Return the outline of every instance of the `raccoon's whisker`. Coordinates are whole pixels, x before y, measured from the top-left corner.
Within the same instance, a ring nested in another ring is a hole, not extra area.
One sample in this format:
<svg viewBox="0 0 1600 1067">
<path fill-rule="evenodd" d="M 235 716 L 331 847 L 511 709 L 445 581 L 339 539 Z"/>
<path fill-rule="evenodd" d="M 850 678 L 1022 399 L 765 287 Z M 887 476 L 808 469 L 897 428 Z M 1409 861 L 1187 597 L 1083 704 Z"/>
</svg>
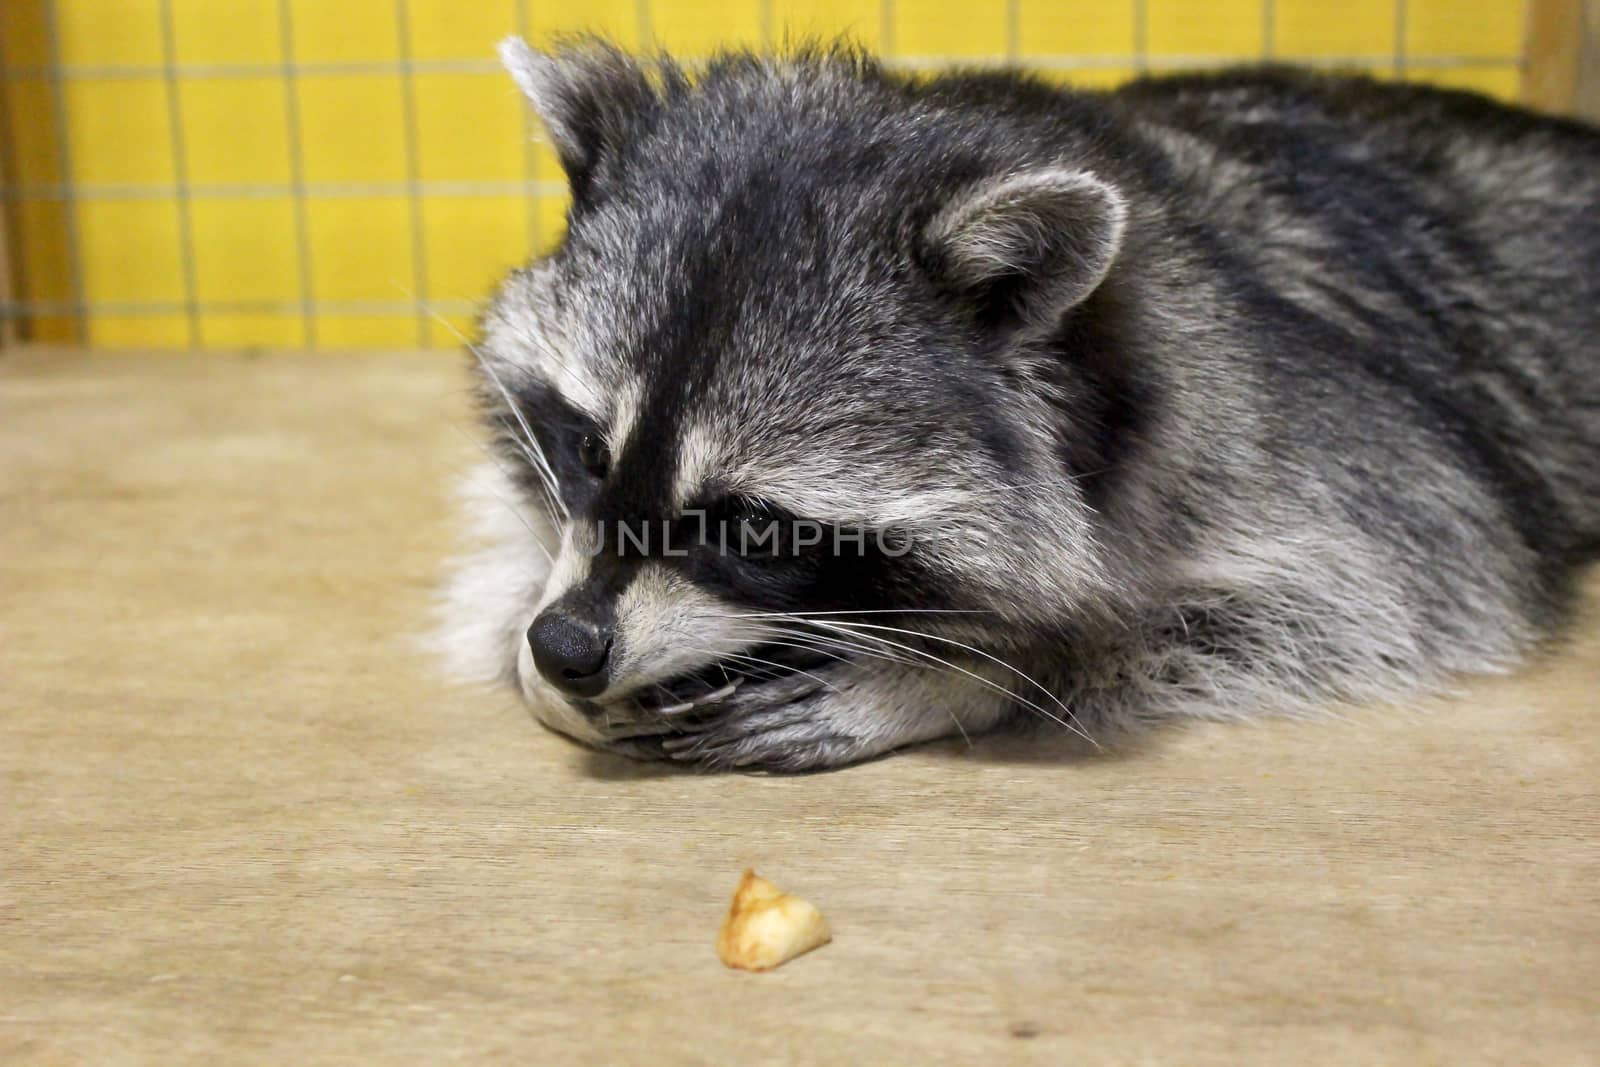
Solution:
<svg viewBox="0 0 1600 1067">
<path fill-rule="evenodd" d="M 730 652 L 685 645 L 689 650 L 713 659 L 717 668 L 722 672 L 725 682 L 732 682 L 725 660 L 739 658 L 756 666 L 742 666 L 735 674 L 743 674 L 760 679 L 774 679 L 782 676 L 782 672 L 777 669 L 778 665 L 751 657 L 739 657 Z"/>
<path fill-rule="evenodd" d="M 524 332 L 520 336 L 534 345 L 544 357 L 565 373 L 582 388 L 587 388 L 587 382 L 569 368 L 541 333 L 528 334 Z M 464 345 L 471 347 L 471 343 L 467 337 L 427 301 L 418 299 L 415 294 L 402 285 L 394 283 L 395 289 L 411 300 L 415 301 L 419 307 L 430 315 L 433 320 L 443 326 Z"/>
<path fill-rule="evenodd" d="M 784 627 L 767 624 L 766 631 L 813 642 L 825 642 L 834 647 L 843 648 L 857 654 L 871 656 L 893 662 L 910 665 L 926 666 L 926 664 L 886 651 L 881 647 L 868 646 L 862 641 L 876 641 L 881 643 L 883 639 L 871 635 L 841 634 L 826 634 L 818 632 L 813 621 L 808 621 L 799 614 L 772 613 L 772 617 L 781 620 L 787 619 L 795 623 L 795 627 Z"/>
<path fill-rule="evenodd" d="M 986 609 L 933 609 L 885 608 L 883 609 L 855 609 L 828 611 L 794 612 L 768 612 L 719 614 L 711 617 L 730 619 L 761 619 L 770 618 L 802 620 L 809 618 L 830 618 L 836 616 L 861 615 L 932 614 L 977 614 L 992 615 L 996 613 Z"/>
<path fill-rule="evenodd" d="M 560 499 L 559 483 L 552 468 L 527 424 L 511 400 L 500 380 L 489 366 L 480 349 L 447 319 L 425 301 L 418 301 L 419 306 L 428 313 L 430 317 L 451 332 L 463 346 L 467 348 L 492 379 L 525 431 L 529 443 L 538 453 L 536 467 L 547 481 L 554 508 L 567 518 L 567 510 Z M 540 335 L 532 339 L 543 355 L 582 387 L 585 382 L 567 366 Z M 415 295 L 407 293 L 413 300 Z"/>
<path fill-rule="evenodd" d="M 814 645 L 793 642 L 761 639 L 759 643 L 764 646 L 774 646 L 821 653 L 838 662 L 847 662 L 847 657 L 829 651 Z M 733 644 L 739 647 L 749 647 L 750 643 L 742 638 L 713 638 L 719 643 Z"/>
<path fill-rule="evenodd" d="M 506 506 L 533 537 L 535 544 L 553 568 L 554 558 L 544 543 L 544 539 L 527 520 L 515 503 L 491 487 L 469 478 L 474 486 L 487 491 Z M 510 475 L 491 450 L 484 446 L 482 442 L 472 438 L 462 430 L 463 436 L 467 436 L 473 443 L 508 480 Z"/>
<path fill-rule="evenodd" d="M 947 664 L 951 668 L 1009 695 L 1013 699 L 1039 711 L 1053 721 L 1077 734 L 1096 748 L 1100 747 L 1076 721 L 1076 716 L 1057 696 L 1029 675 L 1002 659 L 975 647 L 950 639 L 922 632 L 862 623 L 837 623 L 818 620 L 813 624 L 830 628 L 839 627 L 861 627 L 886 630 L 950 644 L 986 659 L 1011 672 L 1037 688 L 1061 708 L 1068 718 L 1064 719 L 1039 705 L 991 681 L 922 650 L 883 638 L 873 638 L 920 655 L 924 655 Z"/>
<path fill-rule="evenodd" d="M 515 503 L 494 489 L 476 481 L 472 483 L 477 486 L 488 491 L 508 509 L 528 531 L 532 535 L 534 543 L 552 568 L 555 564 L 554 557 L 544 543 L 543 537 L 539 533 L 527 520 L 518 508 Z"/>
<path fill-rule="evenodd" d="M 796 641 L 761 639 L 760 644 L 788 648 L 817 653 L 837 663 L 849 663 L 855 657 L 862 656 L 909 664 L 913 661 L 899 659 L 851 642 L 837 641 L 827 642 L 836 647 L 830 648 L 816 642 L 818 635 L 810 635 L 792 631 L 777 630 L 773 632 L 795 637 Z M 725 642 L 744 643 L 739 638 L 718 639 Z M 797 668 L 786 666 L 785 670 L 794 673 L 805 673 Z M 835 650 L 842 647 L 848 655 Z M 836 688 L 829 685 L 830 690 Z"/>
<path fill-rule="evenodd" d="M 473 356 L 500 393 L 510 411 L 520 426 L 525 440 L 531 451 L 529 456 L 550 491 L 556 508 L 563 518 L 571 518 L 560 497 L 559 483 L 532 430 L 498 375 L 479 349 L 446 319 L 435 311 L 424 302 L 421 306 L 435 319 L 451 331 Z"/>
<path fill-rule="evenodd" d="M 1023 705 L 1050 720 L 1082 736 L 1091 743 L 1096 744 L 1082 730 L 1035 702 L 1002 685 L 966 669 L 946 659 L 928 651 L 883 638 L 872 636 L 867 639 L 883 642 L 922 658 L 923 662 L 916 662 L 912 665 L 959 675 L 999 694 L 1008 700 Z M 958 726 L 965 736 L 965 731 L 957 719 Z"/>
<path fill-rule="evenodd" d="M 920 669 L 930 669 L 948 673 L 948 665 L 941 662 L 929 663 L 874 649 L 862 644 L 784 628 L 775 628 L 773 632 L 793 636 L 811 642 L 821 642 L 845 648 L 854 656 L 862 656 Z M 848 662 L 847 658 L 814 643 L 768 642 L 799 648 L 811 648 L 842 662 Z M 953 709 L 946 707 L 946 711 L 969 749 L 973 748 L 972 740 L 960 718 Z"/>
<path fill-rule="evenodd" d="M 566 512 L 559 498 L 559 490 L 553 487 L 541 468 L 542 459 L 531 451 L 502 416 L 495 420 L 510 431 L 512 444 L 517 448 L 539 476 L 540 488 L 546 504 L 553 514 Z"/>
<path fill-rule="evenodd" d="M 749 662 L 768 665 L 786 674 L 797 674 L 812 680 L 832 692 L 837 693 L 837 688 L 830 683 L 814 674 L 799 668 L 746 654 L 728 653 L 724 657 Z"/>
<path fill-rule="evenodd" d="M 560 499 L 559 486 L 555 481 L 553 472 L 544 458 L 542 452 L 537 453 L 531 449 L 514 427 L 502 416 L 496 416 L 495 421 L 508 431 L 512 443 L 524 457 L 537 475 L 547 504 L 551 507 L 552 513 L 565 515 L 565 509 Z"/>
<path fill-rule="evenodd" d="M 790 636 L 829 641 L 840 647 L 845 647 L 864 654 L 874 654 L 881 658 L 905 664 L 926 665 L 919 662 L 859 644 L 863 640 L 890 644 L 896 647 L 907 647 L 870 634 L 850 633 L 856 642 L 841 639 L 837 627 L 830 627 L 835 636 L 819 634 L 814 627 L 826 624 L 825 613 L 766 613 L 763 617 L 792 620 L 801 629 L 773 628 L 772 631 Z M 933 635 L 907 630 L 900 632 L 933 638 Z M 928 651 L 921 649 L 911 649 L 919 656 L 929 656 Z M 860 627 L 868 624 L 842 622 L 838 625 Z M 726 618 L 739 618 L 744 616 L 719 616 Z M 1015 669 L 1001 662 L 1010 669 Z"/>
<path fill-rule="evenodd" d="M 564 518 L 569 516 L 566 508 L 560 497 L 559 482 L 543 451 L 525 418 L 496 374 L 476 350 L 469 347 L 493 381 L 522 432 L 519 446 L 530 461 L 543 482 L 557 509 Z"/>
<path fill-rule="evenodd" d="M 484 371 L 487 372 L 515 414 L 516 406 L 510 404 L 510 398 L 499 378 L 488 364 L 479 348 L 448 319 L 440 313 L 427 301 L 418 299 L 415 294 L 397 284 L 396 288 L 409 298 L 416 301 L 417 305 L 429 315 L 432 320 L 443 326 L 473 355 Z M 529 433 L 530 441 L 533 436 L 530 429 Z"/>
<path fill-rule="evenodd" d="M 847 640 L 835 635 L 822 634 L 813 628 L 806 628 L 808 624 L 796 617 L 794 627 L 775 626 L 767 623 L 743 636 L 722 639 L 747 645 L 766 644 L 776 644 L 788 647 L 801 647 L 832 655 L 830 649 L 843 649 L 855 655 L 866 655 L 895 662 L 909 663 L 914 661 L 905 660 L 863 644 L 858 640 Z M 767 634 L 775 634 L 810 643 L 805 645 L 792 645 L 788 642 L 772 641 L 768 639 Z M 743 617 L 734 615 L 710 615 L 711 618 L 736 619 Z M 779 620 L 786 618 L 785 613 L 772 613 L 772 617 Z"/>
<path fill-rule="evenodd" d="M 773 677 L 779 677 L 791 674 L 799 674 L 811 679 L 833 692 L 838 692 L 835 687 L 823 679 L 802 669 L 748 654 L 725 652 L 701 648 L 694 648 L 692 650 L 719 660 L 733 659 L 773 668 L 783 673 Z"/>
<path fill-rule="evenodd" d="M 1041 683 L 1012 664 L 982 649 L 944 636 L 869 623 L 843 622 L 828 625 L 889 631 L 927 639 L 951 645 L 995 663 L 1029 683 L 1054 702 L 1073 723 L 1071 728 L 1092 744 L 1096 743 L 1076 723 L 1076 715 L 1058 696 Z"/>
<path fill-rule="evenodd" d="M 806 631 L 786 628 L 773 628 L 771 632 L 809 643 L 792 646 L 797 647 L 812 648 L 820 652 L 828 652 L 830 648 L 840 648 L 856 655 L 861 655 L 907 665 L 924 666 L 916 661 L 859 643 Z M 764 643 L 787 644 L 784 642 L 766 642 Z"/>
<path fill-rule="evenodd" d="M 1075 722 L 1062 719 L 1047 709 L 1013 691 L 930 652 L 874 635 L 848 632 L 849 636 L 862 640 L 868 640 L 902 649 L 927 662 L 912 664 L 960 674 L 1033 710 L 1082 737 L 1092 745 L 1099 747 Z M 978 649 L 968 650 L 990 659 L 1042 689 L 1040 684 L 1010 664 Z M 823 620 L 813 620 L 808 624 L 836 629 L 840 626 L 860 627 L 870 624 L 844 623 L 831 624 Z M 1048 690 L 1044 690 L 1067 714 L 1070 719 L 1075 719 L 1071 711 Z M 929 634 L 921 634 L 915 631 L 898 631 L 937 640 L 948 640 Z"/>
</svg>

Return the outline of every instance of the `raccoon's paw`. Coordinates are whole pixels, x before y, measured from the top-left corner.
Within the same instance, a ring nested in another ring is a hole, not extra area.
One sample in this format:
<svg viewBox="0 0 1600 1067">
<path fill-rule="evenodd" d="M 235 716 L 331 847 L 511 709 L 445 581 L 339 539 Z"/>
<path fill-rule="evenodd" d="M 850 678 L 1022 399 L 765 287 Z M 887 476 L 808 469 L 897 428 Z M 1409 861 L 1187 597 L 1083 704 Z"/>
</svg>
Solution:
<svg viewBox="0 0 1600 1067">
<path fill-rule="evenodd" d="M 873 755 L 863 740 L 828 712 L 825 692 L 787 703 L 772 705 L 723 716 L 687 735 L 662 739 L 661 748 L 665 757 L 709 770 L 767 770 L 797 772 L 834 767 Z"/>
<path fill-rule="evenodd" d="M 793 773 L 827 769 L 865 760 L 910 744 L 962 732 L 957 714 L 971 733 L 986 729 L 1000 717 L 999 703 L 963 701 L 956 710 L 948 687 L 930 686 L 928 676 L 900 670 L 877 670 L 830 678 L 830 682 L 783 701 L 733 700 L 723 714 L 692 727 L 684 735 L 664 737 L 658 743 L 661 756 L 708 770 L 763 770 Z"/>
</svg>

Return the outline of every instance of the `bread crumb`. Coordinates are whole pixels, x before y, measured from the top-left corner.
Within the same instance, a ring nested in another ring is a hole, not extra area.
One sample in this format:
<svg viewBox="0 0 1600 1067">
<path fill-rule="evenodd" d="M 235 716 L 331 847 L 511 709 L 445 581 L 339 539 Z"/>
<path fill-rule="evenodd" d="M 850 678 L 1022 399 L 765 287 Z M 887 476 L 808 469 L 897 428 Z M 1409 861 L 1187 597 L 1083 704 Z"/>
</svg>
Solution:
<svg viewBox="0 0 1600 1067">
<path fill-rule="evenodd" d="M 722 962 L 731 968 L 755 971 L 769 970 L 830 941 L 831 933 L 827 921 L 812 904 L 780 889 L 748 868 L 744 873 L 717 939 L 717 952 Z"/>
</svg>

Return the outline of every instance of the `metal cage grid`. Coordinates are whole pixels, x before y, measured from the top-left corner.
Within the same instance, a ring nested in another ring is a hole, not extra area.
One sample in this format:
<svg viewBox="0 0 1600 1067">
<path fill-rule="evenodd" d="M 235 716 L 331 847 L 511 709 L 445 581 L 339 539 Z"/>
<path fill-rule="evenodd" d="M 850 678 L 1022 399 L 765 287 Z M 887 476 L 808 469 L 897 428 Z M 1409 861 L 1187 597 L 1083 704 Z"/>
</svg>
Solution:
<svg viewBox="0 0 1600 1067">
<path fill-rule="evenodd" d="M 1012 62 L 1073 85 L 1106 86 L 1144 72 L 1271 58 L 1458 85 L 1509 98 L 1517 93 L 1523 35 L 1522 0 L 1110 0 L 609 0 L 556 6 L 529 0 L 9 0 L 0 7 L 0 153 L 13 285 L 2 314 L 26 336 L 117 347 L 451 347 L 468 330 L 475 305 L 500 272 L 557 238 L 566 192 L 553 156 L 529 127 L 520 102 L 489 54 L 496 38 L 515 31 L 536 40 L 575 30 L 595 30 L 634 48 L 664 47 L 692 59 L 724 44 L 773 44 L 786 36 L 849 33 L 902 67 Z"/>
</svg>

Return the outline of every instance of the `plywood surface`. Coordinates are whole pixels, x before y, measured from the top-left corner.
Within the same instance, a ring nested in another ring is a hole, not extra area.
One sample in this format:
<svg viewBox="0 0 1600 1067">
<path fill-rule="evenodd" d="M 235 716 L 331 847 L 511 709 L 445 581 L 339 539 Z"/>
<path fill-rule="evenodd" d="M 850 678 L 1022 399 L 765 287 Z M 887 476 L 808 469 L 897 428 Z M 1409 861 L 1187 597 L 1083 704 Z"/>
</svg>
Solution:
<svg viewBox="0 0 1600 1067">
<path fill-rule="evenodd" d="M 1474 683 L 1460 699 L 1405 713 L 1369 709 L 1329 723 L 1178 729 L 1116 757 L 1071 758 L 1047 742 L 957 742 L 833 774 L 797 778 L 688 776 L 588 753 L 540 730 L 506 695 L 449 689 L 411 646 L 451 533 L 444 485 L 473 458 L 457 364 L 433 357 L 94 357 L 25 351 L 0 360 L 0 1054 L 5 1063 L 245 1062 L 856 1063 L 1595 1063 L 1600 1047 L 1600 624 L 1585 624 L 1570 646 L 1516 678 Z M 724 971 L 711 947 L 727 896 L 747 863 L 817 903 L 833 922 L 834 944 L 764 977 Z"/>
</svg>

